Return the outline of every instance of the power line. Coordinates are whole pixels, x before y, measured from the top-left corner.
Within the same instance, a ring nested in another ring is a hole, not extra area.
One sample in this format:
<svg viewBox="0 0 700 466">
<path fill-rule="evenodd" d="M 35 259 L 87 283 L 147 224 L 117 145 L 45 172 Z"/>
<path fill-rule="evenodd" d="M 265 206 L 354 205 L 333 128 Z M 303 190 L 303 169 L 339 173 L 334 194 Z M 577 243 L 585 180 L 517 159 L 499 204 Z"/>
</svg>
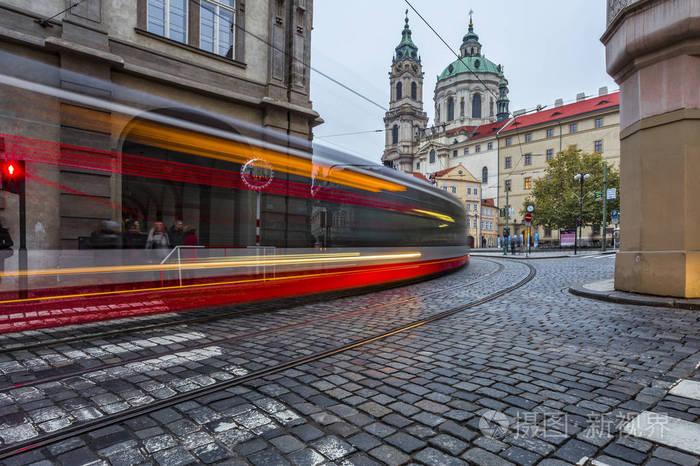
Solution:
<svg viewBox="0 0 700 466">
<path fill-rule="evenodd" d="M 49 20 L 50 21 L 56 17 L 72 9 L 72 8 L 77 6 L 85 0 L 78 0 L 76 3 L 72 4 L 67 8 L 50 17 L 43 19 L 37 19 L 36 22 L 40 24 L 43 28 L 44 27 L 50 26 Z"/>
<path fill-rule="evenodd" d="M 297 58 L 286 51 L 278 48 L 263 38 L 243 28 L 234 20 L 234 26 L 254 38 L 262 42 L 273 49 L 282 53 L 288 57 L 300 63 L 305 67 L 319 74 L 330 81 L 364 100 L 386 112 L 390 111 L 387 108 L 352 88 L 320 70 L 306 63 L 302 60 Z M 226 18 L 215 12 L 208 10 L 220 18 L 230 21 L 230 18 Z M 197 5 L 201 6 L 201 0 L 193 0 Z"/>
<path fill-rule="evenodd" d="M 378 129 L 376 130 L 370 130 L 353 132 L 341 133 L 334 134 L 328 135 L 317 135 L 314 137 L 322 138 L 326 138 L 343 136 L 354 135 L 372 133 L 378 133 L 386 131 L 383 129 Z"/>
<path fill-rule="evenodd" d="M 433 27 L 416 9 L 408 0 L 404 0 L 408 5 L 419 17 L 435 34 L 445 45 L 457 58 L 465 67 L 469 72 L 473 74 L 476 78 L 485 88 L 492 96 L 498 99 L 498 96 L 492 92 L 476 73 L 472 70 L 469 67 L 464 61 L 460 55 L 455 52 L 452 48 Z"/>
</svg>

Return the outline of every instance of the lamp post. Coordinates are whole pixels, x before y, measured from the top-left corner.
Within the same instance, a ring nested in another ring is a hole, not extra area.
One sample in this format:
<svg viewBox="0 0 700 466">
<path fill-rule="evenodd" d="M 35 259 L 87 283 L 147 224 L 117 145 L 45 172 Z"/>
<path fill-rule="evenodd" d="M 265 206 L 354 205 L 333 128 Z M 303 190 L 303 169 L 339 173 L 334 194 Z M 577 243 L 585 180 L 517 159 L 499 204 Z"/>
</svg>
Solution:
<svg viewBox="0 0 700 466">
<path fill-rule="evenodd" d="M 578 227 L 579 231 L 578 238 L 575 238 L 575 255 L 577 254 L 578 242 L 580 240 L 582 233 L 582 228 L 583 206 L 583 189 L 584 181 L 590 177 L 590 174 L 586 173 L 578 173 L 572 178 L 580 183 L 580 195 L 579 199 L 580 203 L 580 210 L 578 220 Z"/>
</svg>

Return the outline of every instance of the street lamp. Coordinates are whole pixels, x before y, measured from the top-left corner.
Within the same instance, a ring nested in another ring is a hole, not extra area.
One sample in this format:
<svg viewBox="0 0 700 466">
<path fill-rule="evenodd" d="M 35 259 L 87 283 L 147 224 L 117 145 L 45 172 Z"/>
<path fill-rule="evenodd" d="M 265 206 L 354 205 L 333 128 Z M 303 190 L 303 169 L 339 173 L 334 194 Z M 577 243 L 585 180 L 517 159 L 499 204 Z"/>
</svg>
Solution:
<svg viewBox="0 0 700 466">
<path fill-rule="evenodd" d="M 590 174 L 586 173 L 578 173 L 572 178 L 580 183 L 580 210 L 579 215 L 578 222 L 579 231 L 578 238 L 575 238 L 575 255 L 577 254 L 578 242 L 580 240 L 582 233 L 583 204 L 583 189 L 584 181 L 590 177 Z"/>
</svg>

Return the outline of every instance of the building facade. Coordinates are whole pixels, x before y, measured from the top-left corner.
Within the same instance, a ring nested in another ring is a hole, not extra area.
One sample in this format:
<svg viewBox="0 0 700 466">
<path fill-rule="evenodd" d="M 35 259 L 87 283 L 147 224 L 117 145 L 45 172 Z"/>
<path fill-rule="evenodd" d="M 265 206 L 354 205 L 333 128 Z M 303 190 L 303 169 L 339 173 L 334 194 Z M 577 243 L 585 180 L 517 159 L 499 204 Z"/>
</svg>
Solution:
<svg viewBox="0 0 700 466">
<path fill-rule="evenodd" d="M 468 171 L 462 164 L 433 173 L 435 186 L 456 196 L 464 204 L 467 220 L 467 234 L 470 247 L 479 247 L 481 240 L 481 232 L 480 209 L 482 198 L 481 182 Z"/>
<path fill-rule="evenodd" d="M 511 208 L 512 215 L 509 219 L 510 234 L 521 234 L 525 228 L 521 213 L 525 199 L 530 193 L 535 181 L 544 176 L 548 160 L 555 157 L 557 153 L 573 146 L 587 153 L 600 152 L 609 166 L 619 167 L 620 148 L 619 135 L 619 93 L 608 93 L 606 88 L 600 88 L 598 97 L 586 98 L 580 93 L 575 103 L 563 105 L 560 98 L 551 108 L 512 118 L 500 130 L 498 139 L 499 149 L 499 184 L 498 206 L 506 206 L 506 191 L 508 191 L 508 204 Z M 558 243 L 558 232 L 540 228 L 539 232 L 540 243 Z M 600 237 L 600 229 L 584 228 L 582 237 L 585 242 Z M 500 218 L 500 232 L 505 226 L 505 218 Z"/>
<path fill-rule="evenodd" d="M 178 117 L 233 133 L 247 134 L 251 128 L 266 128 L 308 141 L 312 136 L 312 128 L 322 121 L 312 107 L 309 95 L 310 38 L 313 12 L 313 0 L 271 0 L 249 1 L 217 0 L 86 0 L 67 10 L 65 0 L 0 0 L 0 48 L 6 73 L 22 80 L 27 79 L 62 91 L 116 102 L 142 94 L 143 99 L 132 98 L 139 111 Z M 32 200 L 27 208 L 27 246 L 31 249 L 78 249 L 80 238 L 90 234 L 97 222 L 123 222 L 124 212 L 134 211 L 146 229 L 156 220 L 169 224 L 179 217 L 195 224 L 201 236 L 209 235 L 209 244 L 256 244 L 256 229 L 242 231 L 227 217 L 248 212 L 252 201 L 244 195 L 221 203 L 214 191 L 196 194 L 209 197 L 209 216 L 220 215 L 228 230 L 216 234 L 201 212 L 190 212 L 182 200 L 183 192 L 168 193 L 159 187 L 132 184 L 127 177 L 115 172 L 103 176 L 38 164 L 26 168 L 51 183 L 27 183 L 27 198 Z M 54 96 L 32 104 L 47 109 L 42 126 L 16 117 L 29 99 L 36 99 L 36 95 L 0 85 L 0 133 L 52 143 L 59 151 L 66 147 L 88 147 L 114 154 L 113 166 L 119 166 L 119 153 L 145 153 L 157 158 L 170 156 L 144 147 L 133 138 L 134 120 L 114 111 L 63 103 Z M 17 237 L 17 196 L 4 192 L 0 211 L 13 237 Z M 280 207 L 273 202 L 263 203 L 262 235 L 275 238 L 275 221 Z M 241 125 L 203 115 L 229 116 Z"/>
<path fill-rule="evenodd" d="M 498 243 L 498 209 L 494 203 L 494 199 L 491 198 L 487 199 L 482 199 L 481 208 L 481 218 L 480 222 L 481 230 L 481 247 L 497 247 Z"/>
</svg>

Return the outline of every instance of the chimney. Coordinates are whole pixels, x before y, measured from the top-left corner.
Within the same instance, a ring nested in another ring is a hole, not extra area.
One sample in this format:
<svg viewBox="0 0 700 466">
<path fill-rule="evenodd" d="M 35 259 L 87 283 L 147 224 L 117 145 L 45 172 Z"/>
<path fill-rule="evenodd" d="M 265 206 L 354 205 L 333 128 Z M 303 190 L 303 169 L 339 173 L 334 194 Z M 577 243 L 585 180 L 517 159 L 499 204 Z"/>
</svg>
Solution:
<svg viewBox="0 0 700 466">
<path fill-rule="evenodd" d="M 526 113 L 526 109 L 522 109 L 518 110 L 515 110 L 513 113 L 513 117 L 517 117 L 525 114 Z"/>
<path fill-rule="evenodd" d="M 581 92 L 576 95 L 576 101 L 579 102 L 586 99 L 585 93 Z"/>
<path fill-rule="evenodd" d="M 561 98 L 559 98 L 555 100 L 554 106 L 557 107 L 562 106 L 563 104 L 563 99 Z"/>
<path fill-rule="evenodd" d="M 603 96 L 607 94 L 608 93 L 608 89 L 607 86 L 603 86 L 605 87 L 600 87 L 598 91 L 599 95 L 599 96 Z"/>
</svg>

